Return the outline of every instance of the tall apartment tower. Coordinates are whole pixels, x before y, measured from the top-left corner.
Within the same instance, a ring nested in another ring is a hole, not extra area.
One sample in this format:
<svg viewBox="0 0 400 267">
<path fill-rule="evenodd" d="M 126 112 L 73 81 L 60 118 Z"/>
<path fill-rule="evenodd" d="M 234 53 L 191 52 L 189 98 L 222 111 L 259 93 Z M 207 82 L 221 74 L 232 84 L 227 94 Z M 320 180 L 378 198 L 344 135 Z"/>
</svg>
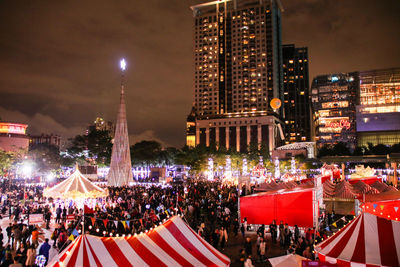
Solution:
<svg viewBox="0 0 400 267">
<path fill-rule="evenodd" d="M 280 125 L 279 115 L 283 109 L 272 110 L 269 104 L 272 98 L 278 98 L 282 100 L 283 94 L 281 28 L 281 15 L 282 7 L 279 0 L 228 0 L 205 3 L 191 7 L 194 17 L 194 55 L 195 71 L 194 80 L 196 120 L 196 144 L 224 146 L 228 149 L 234 148 L 238 151 L 243 151 L 251 142 L 256 143 L 260 146 L 262 142 L 268 143 L 271 150 L 276 145 L 274 139 L 277 134 L 277 129 L 276 125 Z M 247 117 L 259 117 L 251 120 Z M 261 130 L 263 125 L 268 128 Z"/>
<path fill-rule="evenodd" d="M 286 144 L 298 142 L 311 141 L 311 113 L 309 89 L 308 55 L 308 51 L 307 47 L 296 48 L 292 43 L 288 45 L 283 45 L 283 92 L 284 112 L 283 116 L 285 125 L 284 130 Z"/>
</svg>

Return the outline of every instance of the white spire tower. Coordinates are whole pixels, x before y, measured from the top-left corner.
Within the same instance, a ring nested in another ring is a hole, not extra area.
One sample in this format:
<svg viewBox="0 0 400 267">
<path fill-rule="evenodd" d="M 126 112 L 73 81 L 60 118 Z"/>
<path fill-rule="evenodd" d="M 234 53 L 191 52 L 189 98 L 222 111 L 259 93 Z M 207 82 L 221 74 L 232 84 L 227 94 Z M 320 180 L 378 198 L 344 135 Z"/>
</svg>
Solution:
<svg viewBox="0 0 400 267">
<path fill-rule="evenodd" d="M 132 175 L 131 164 L 129 141 L 127 124 L 126 115 L 126 111 L 124 91 L 124 72 L 126 68 L 126 63 L 125 59 L 120 60 L 121 76 L 121 84 L 120 105 L 116 125 L 114 141 L 112 151 L 111 161 L 110 168 L 107 178 L 108 182 L 108 186 L 114 186 L 118 187 L 128 185 L 129 182 L 133 181 Z"/>
</svg>

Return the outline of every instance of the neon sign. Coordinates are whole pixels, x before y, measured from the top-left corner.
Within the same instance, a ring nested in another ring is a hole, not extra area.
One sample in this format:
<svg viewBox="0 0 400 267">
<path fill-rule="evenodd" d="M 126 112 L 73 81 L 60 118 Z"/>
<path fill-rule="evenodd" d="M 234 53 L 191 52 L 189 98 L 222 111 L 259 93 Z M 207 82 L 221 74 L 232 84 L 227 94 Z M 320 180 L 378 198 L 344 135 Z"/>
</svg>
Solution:
<svg viewBox="0 0 400 267">
<path fill-rule="evenodd" d="M 348 129 L 350 129 L 351 125 L 351 123 L 347 120 L 341 119 L 343 120 L 337 121 L 326 122 L 325 127 L 332 128 Z"/>
<path fill-rule="evenodd" d="M 0 133 L 13 134 L 23 134 L 23 136 L 26 132 L 26 128 L 29 126 L 25 124 L 9 123 L 0 123 Z"/>
</svg>

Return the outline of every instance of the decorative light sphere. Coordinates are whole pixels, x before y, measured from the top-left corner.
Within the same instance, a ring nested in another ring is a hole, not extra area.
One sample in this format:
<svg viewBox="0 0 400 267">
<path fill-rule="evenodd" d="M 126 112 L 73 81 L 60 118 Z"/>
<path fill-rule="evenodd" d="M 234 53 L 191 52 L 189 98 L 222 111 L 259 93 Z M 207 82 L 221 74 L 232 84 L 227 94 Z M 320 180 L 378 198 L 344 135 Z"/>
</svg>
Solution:
<svg viewBox="0 0 400 267">
<path fill-rule="evenodd" d="M 125 71 L 127 63 L 126 65 L 126 63 L 125 59 L 122 59 L 120 62 L 120 67 L 122 71 Z"/>
</svg>

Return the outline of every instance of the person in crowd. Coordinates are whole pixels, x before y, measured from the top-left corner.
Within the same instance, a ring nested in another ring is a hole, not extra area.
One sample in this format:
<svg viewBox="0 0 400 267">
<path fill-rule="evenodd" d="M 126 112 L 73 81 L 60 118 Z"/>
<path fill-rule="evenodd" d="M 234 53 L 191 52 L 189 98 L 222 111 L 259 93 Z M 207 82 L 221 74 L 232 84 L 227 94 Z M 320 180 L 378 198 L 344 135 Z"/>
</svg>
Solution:
<svg viewBox="0 0 400 267">
<path fill-rule="evenodd" d="M 244 267 L 254 267 L 252 260 L 252 256 L 250 255 L 248 255 L 246 260 L 244 264 Z"/>
<path fill-rule="evenodd" d="M 0 266 L 1 267 L 8 267 L 12 264 L 14 263 L 13 258 L 11 252 L 12 251 L 9 251 L 5 252 L 5 258 L 3 262 Z"/>
<path fill-rule="evenodd" d="M 27 251 L 27 256 L 25 264 L 25 266 L 30 267 L 36 266 L 35 265 L 36 253 L 36 249 L 32 243 L 28 248 Z"/>
<path fill-rule="evenodd" d="M 35 225 L 31 234 L 32 245 L 36 248 L 38 247 L 39 243 L 39 231 L 37 227 Z"/>
<path fill-rule="evenodd" d="M 12 225 L 10 222 L 7 228 L 6 227 L 7 239 L 8 237 L 7 243 L 10 243 L 12 234 Z"/>
<path fill-rule="evenodd" d="M 61 221 L 61 219 L 62 209 L 60 204 L 59 206 L 56 210 L 56 218 L 55 222 L 58 223 L 62 222 Z"/>
<path fill-rule="evenodd" d="M 252 245 L 251 238 L 249 237 L 247 237 L 244 245 L 245 251 L 247 255 L 252 255 L 252 249 L 253 243 Z"/>
<path fill-rule="evenodd" d="M 43 255 L 46 259 L 46 262 L 45 264 L 46 266 L 49 259 L 49 252 L 51 248 L 50 243 L 49 245 L 49 240 L 50 239 L 46 238 L 44 243 L 40 246 L 39 253 L 39 255 Z"/>
<path fill-rule="evenodd" d="M 11 267 L 23 267 L 23 264 L 19 261 L 21 261 L 21 258 L 19 256 L 15 256 L 13 260 L 13 263 L 8 266 Z"/>
<path fill-rule="evenodd" d="M 245 228 L 244 224 L 241 224 L 240 230 L 241 230 L 242 237 L 244 238 L 245 236 Z"/>
<path fill-rule="evenodd" d="M 260 262 L 264 262 L 266 257 L 267 249 L 267 245 L 264 239 L 265 238 L 262 238 L 259 245 L 259 251 L 260 259 L 259 257 Z"/>
<path fill-rule="evenodd" d="M 275 244 L 277 239 L 277 227 L 276 222 L 274 219 L 270 225 L 270 231 L 271 235 L 272 243 Z"/>
<path fill-rule="evenodd" d="M 303 252 L 302 256 L 308 259 L 313 260 L 313 253 L 312 255 L 310 246 L 307 246 L 305 250 Z"/>
<path fill-rule="evenodd" d="M 20 246 L 16 251 L 16 256 L 18 256 L 21 263 L 25 263 L 25 262 L 27 258 L 27 248 L 24 242 L 23 243 L 22 242 Z"/>
<path fill-rule="evenodd" d="M 219 242 L 220 244 L 221 250 L 224 250 L 226 242 L 228 241 L 228 235 L 226 229 L 223 227 L 221 227 L 220 230 Z"/>
</svg>

